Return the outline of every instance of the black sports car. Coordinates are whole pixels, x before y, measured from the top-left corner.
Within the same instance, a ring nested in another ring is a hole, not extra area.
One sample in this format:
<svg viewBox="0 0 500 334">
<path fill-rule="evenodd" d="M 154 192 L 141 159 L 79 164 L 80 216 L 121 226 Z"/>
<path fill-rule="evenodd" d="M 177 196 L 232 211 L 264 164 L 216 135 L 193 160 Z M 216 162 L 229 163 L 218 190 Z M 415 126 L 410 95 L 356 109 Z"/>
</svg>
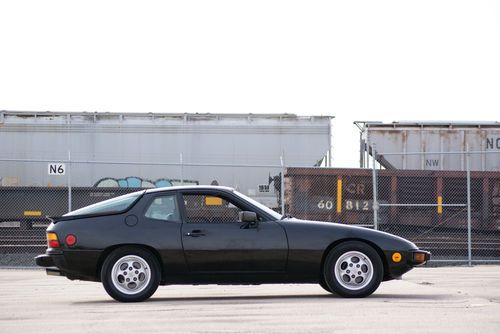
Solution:
<svg viewBox="0 0 500 334">
<path fill-rule="evenodd" d="M 398 278 L 415 266 L 423 264 L 430 258 L 430 253 L 419 249 L 415 244 L 396 236 L 371 229 L 324 222 L 305 221 L 282 216 L 252 199 L 230 188 L 209 186 L 190 186 L 145 190 L 114 198 L 74 211 L 54 220 L 47 229 L 48 248 L 45 254 L 36 257 L 36 263 L 46 268 L 48 274 L 65 276 L 72 280 L 101 281 L 108 294 L 118 301 L 131 302 L 147 300 L 161 284 L 209 284 L 318 283 L 326 290 L 345 297 L 363 297 L 372 294 L 382 281 Z"/>
</svg>

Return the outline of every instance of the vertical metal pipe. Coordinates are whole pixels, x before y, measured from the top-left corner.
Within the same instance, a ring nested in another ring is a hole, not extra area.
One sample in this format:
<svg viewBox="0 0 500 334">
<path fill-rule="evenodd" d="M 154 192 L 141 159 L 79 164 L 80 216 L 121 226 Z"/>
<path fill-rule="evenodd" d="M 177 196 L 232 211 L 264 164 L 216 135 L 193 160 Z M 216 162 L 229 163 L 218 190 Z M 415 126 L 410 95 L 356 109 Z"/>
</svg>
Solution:
<svg viewBox="0 0 500 334">
<path fill-rule="evenodd" d="M 359 164 L 360 168 L 363 168 L 364 166 L 364 159 L 365 143 L 363 139 L 362 138 L 362 133 L 360 133 L 360 157 Z"/>
<path fill-rule="evenodd" d="M 486 133 L 483 129 L 483 131 L 481 131 L 481 142 L 480 146 L 481 156 L 481 170 L 484 171 L 486 170 L 486 155 L 485 151 L 488 149 L 485 147 L 486 139 Z"/>
<path fill-rule="evenodd" d="M 71 152 L 72 151 L 68 150 L 68 159 L 67 172 L 68 192 L 68 212 L 71 212 L 72 210 L 72 190 L 71 181 L 72 183 L 71 176 Z"/>
<path fill-rule="evenodd" d="M 329 142 L 328 140 L 329 148 L 327 154 L 328 152 L 328 158 L 326 166 L 328 167 L 332 167 L 332 154 L 333 146 L 332 148 L 333 142 L 334 137 L 333 139 L 332 123 L 332 119 L 330 117 L 329 126 Z"/>
<path fill-rule="evenodd" d="M 440 131 L 440 161 L 439 159 L 440 170 L 443 170 L 444 168 L 444 161 L 443 148 L 444 136 Z M 447 159 L 451 160 L 450 158 Z"/>
<path fill-rule="evenodd" d="M 365 126 L 366 131 L 365 148 L 365 162 L 367 164 L 362 167 L 364 168 L 369 168 L 370 158 L 370 150 L 371 144 L 370 139 L 369 126 L 367 123 Z"/>
<path fill-rule="evenodd" d="M 377 175 L 375 161 L 376 163 L 376 154 L 375 145 L 372 145 L 372 175 L 373 181 L 372 179 L 373 195 L 373 219 L 374 229 L 378 231 L 378 209 L 379 209 L 377 196 L 378 197 Z"/>
<path fill-rule="evenodd" d="M 407 163 L 407 135 L 408 135 L 406 130 L 404 130 L 403 133 L 403 161 L 402 166 L 403 164 L 403 169 L 406 169 Z"/>
<path fill-rule="evenodd" d="M 467 144 L 466 151 L 467 151 L 466 156 L 467 181 L 467 226 L 468 254 L 468 265 L 472 267 L 472 253 L 471 249 L 472 245 L 471 234 L 472 233 L 471 228 L 471 186 L 470 163 L 470 159 L 469 148 Z"/>
<path fill-rule="evenodd" d="M 283 215 L 287 214 L 285 212 L 285 203 L 284 198 L 285 200 L 284 192 L 285 194 L 284 179 L 285 169 L 284 154 L 280 157 L 281 165 L 281 183 L 280 187 L 281 205 L 281 214 Z"/>
<path fill-rule="evenodd" d="M 183 163 L 183 156 L 181 152 L 180 155 L 180 171 L 181 181 L 181 185 L 184 185 L 184 180 Z"/>
<path fill-rule="evenodd" d="M 423 130 L 423 125 L 421 125 L 420 132 L 420 148 L 421 156 L 420 154 L 421 160 L 421 170 L 425 170 L 425 142 Z"/>
<path fill-rule="evenodd" d="M 462 133 L 462 146 L 461 153 L 462 151 L 461 158 L 461 171 L 465 170 L 468 167 L 464 166 L 464 161 L 468 158 L 464 154 L 464 147 L 466 152 L 467 150 L 468 152 L 468 144 L 466 143 L 466 139 L 465 130 L 463 130 Z M 465 163 L 466 165 L 466 162 Z"/>
</svg>

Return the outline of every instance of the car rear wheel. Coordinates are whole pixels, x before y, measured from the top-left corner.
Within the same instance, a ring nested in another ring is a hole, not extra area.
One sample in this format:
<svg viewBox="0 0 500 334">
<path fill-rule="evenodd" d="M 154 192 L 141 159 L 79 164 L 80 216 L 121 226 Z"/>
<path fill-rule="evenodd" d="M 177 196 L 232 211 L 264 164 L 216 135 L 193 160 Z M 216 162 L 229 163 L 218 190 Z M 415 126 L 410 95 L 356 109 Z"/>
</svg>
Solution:
<svg viewBox="0 0 500 334">
<path fill-rule="evenodd" d="M 137 302 L 147 300 L 157 289 L 159 284 L 161 272 L 158 262 L 154 255 L 144 249 L 136 247 L 122 247 L 111 252 L 105 260 L 102 267 L 101 274 L 101 280 L 105 289 L 109 295 L 117 301 L 126 302 Z"/>
<path fill-rule="evenodd" d="M 323 273 L 325 282 L 332 291 L 344 297 L 365 297 L 370 295 L 377 289 L 381 282 L 383 277 L 383 265 L 379 254 L 370 246 L 362 242 L 356 241 L 351 241 L 342 243 L 334 248 L 329 252 L 325 261 L 324 269 Z"/>
</svg>

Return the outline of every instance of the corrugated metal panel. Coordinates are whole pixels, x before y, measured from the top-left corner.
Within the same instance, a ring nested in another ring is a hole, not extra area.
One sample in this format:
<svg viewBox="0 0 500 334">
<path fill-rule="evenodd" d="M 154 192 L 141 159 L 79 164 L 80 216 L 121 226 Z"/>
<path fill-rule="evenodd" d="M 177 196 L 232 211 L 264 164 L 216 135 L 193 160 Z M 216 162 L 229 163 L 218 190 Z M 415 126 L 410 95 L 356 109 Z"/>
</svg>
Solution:
<svg viewBox="0 0 500 334">
<path fill-rule="evenodd" d="M 362 132 L 361 141 L 367 143 L 379 153 L 379 162 L 387 168 L 406 169 L 439 170 L 466 170 L 466 154 L 445 154 L 449 152 L 478 152 L 470 155 L 470 162 L 471 170 L 484 171 L 500 171 L 500 153 L 493 152 L 500 152 L 500 122 L 410 122 L 376 123 L 369 122 L 360 127 Z M 362 154 L 361 165 L 365 167 L 367 162 Z M 404 153 L 395 156 L 394 153 Z"/>
<path fill-rule="evenodd" d="M 70 150 L 72 160 L 95 161 L 122 161 L 179 163 L 181 154 L 184 164 L 192 163 L 254 165 L 280 165 L 280 156 L 284 154 L 286 165 L 313 166 L 326 155 L 330 147 L 331 116 L 316 116 L 304 117 L 288 114 L 170 114 L 136 113 L 126 114 L 108 113 L 24 112 L 2 111 L 0 130 L 0 154 L 1 158 L 24 159 L 66 159 Z M 259 195 L 259 185 L 269 184 L 269 178 L 279 174 L 281 168 L 238 168 L 186 166 L 180 171 L 180 166 L 72 165 L 71 177 L 74 186 L 92 186 L 98 180 L 108 177 L 119 179 L 131 176 L 152 180 L 167 179 L 187 179 L 206 184 L 216 181 L 221 185 L 233 186 L 254 197 L 271 197 L 275 203 L 274 192 Z M 13 163 L 0 163 L 0 176 L 16 176 L 20 185 L 66 185 L 66 178 L 47 176 L 47 164 Z"/>
</svg>

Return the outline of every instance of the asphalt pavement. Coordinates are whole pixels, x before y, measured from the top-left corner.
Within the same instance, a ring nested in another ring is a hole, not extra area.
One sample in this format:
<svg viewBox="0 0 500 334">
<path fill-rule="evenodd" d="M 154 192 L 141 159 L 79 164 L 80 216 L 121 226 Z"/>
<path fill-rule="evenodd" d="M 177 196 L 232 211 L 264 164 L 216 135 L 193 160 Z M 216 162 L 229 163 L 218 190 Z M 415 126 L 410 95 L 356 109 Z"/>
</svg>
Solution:
<svg viewBox="0 0 500 334">
<path fill-rule="evenodd" d="M 500 266 L 418 268 L 405 275 L 402 280 L 384 282 L 372 296 L 362 299 L 344 299 L 330 294 L 317 285 L 308 284 L 304 285 L 218 286 L 170 286 L 160 287 L 154 296 L 147 302 L 127 304 L 115 302 L 106 293 L 100 283 L 70 281 L 62 277 L 46 276 L 43 270 L 0 270 L 0 333 L 224 333 L 455 333 L 500 333 Z"/>
</svg>

